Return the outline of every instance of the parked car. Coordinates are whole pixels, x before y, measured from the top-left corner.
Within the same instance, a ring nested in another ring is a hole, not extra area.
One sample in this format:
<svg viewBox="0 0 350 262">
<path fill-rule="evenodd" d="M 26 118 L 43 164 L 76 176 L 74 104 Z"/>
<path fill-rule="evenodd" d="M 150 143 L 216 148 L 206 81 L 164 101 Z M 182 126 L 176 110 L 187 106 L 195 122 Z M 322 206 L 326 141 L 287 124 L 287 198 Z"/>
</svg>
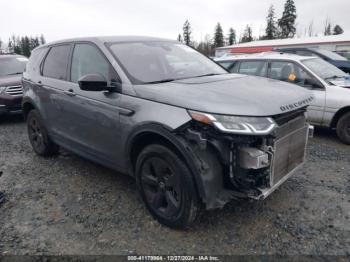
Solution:
<svg viewBox="0 0 350 262">
<path fill-rule="evenodd" d="M 264 199 L 278 187 L 303 164 L 309 127 L 305 119 L 305 111 L 313 96 L 309 91 L 287 83 L 249 76 L 230 74 L 214 62 L 191 48 L 175 41 L 144 37 L 119 37 L 78 38 L 44 45 L 34 50 L 23 78 L 24 95 L 23 106 L 30 141 L 35 152 L 42 156 L 57 154 L 58 145 L 86 158 L 123 173 L 128 173 L 136 178 L 137 187 L 147 208 L 154 217 L 167 226 L 178 228 L 189 227 L 194 221 L 203 205 L 207 210 L 222 207 L 230 200 L 236 198 Z"/>
<path fill-rule="evenodd" d="M 24 56 L 12 54 L 4 54 L 0 56 L 0 115 L 4 114 L 21 112 L 22 92 L 21 80 L 22 74 L 26 66 L 28 59 Z"/>
<path fill-rule="evenodd" d="M 303 56 L 311 56 L 318 57 L 332 64 L 340 69 L 346 73 L 350 73 L 350 61 L 348 60 L 344 57 L 334 52 L 325 49 L 317 48 L 300 48 L 294 47 L 296 48 L 282 48 L 276 49 L 276 51 L 300 55 Z"/>
<path fill-rule="evenodd" d="M 308 109 L 308 120 L 315 125 L 335 128 L 340 139 L 346 144 L 350 144 L 350 83 L 348 75 L 334 66 L 319 58 L 311 57 L 306 57 L 290 54 L 270 52 L 258 54 L 241 56 L 233 56 L 215 60 L 220 64 L 226 68 L 229 72 L 252 75 L 270 78 L 296 84 L 312 91 L 316 98 Z"/>
</svg>

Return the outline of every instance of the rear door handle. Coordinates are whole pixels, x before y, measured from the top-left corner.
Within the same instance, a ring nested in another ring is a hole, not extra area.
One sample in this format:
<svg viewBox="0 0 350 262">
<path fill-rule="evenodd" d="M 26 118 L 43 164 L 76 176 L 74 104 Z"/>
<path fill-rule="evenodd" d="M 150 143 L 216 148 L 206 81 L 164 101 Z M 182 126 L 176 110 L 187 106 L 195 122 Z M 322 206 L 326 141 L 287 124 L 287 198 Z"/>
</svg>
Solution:
<svg viewBox="0 0 350 262">
<path fill-rule="evenodd" d="M 64 91 L 64 95 L 65 94 L 69 96 L 75 96 L 76 94 L 73 89 L 69 89 L 66 91 Z"/>
<path fill-rule="evenodd" d="M 39 80 L 37 83 L 38 86 L 41 87 L 43 86 L 42 82 Z"/>
</svg>

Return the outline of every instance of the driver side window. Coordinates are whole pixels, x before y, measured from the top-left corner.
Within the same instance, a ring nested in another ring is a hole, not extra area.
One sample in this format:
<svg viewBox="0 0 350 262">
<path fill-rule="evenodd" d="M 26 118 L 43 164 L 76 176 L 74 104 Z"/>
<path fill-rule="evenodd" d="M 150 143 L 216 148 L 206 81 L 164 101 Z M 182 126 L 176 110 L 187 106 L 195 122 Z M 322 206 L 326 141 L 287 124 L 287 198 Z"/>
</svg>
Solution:
<svg viewBox="0 0 350 262">
<path fill-rule="evenodd" d="M 269 77 L 274 79 L 283 81 L 299 85 L 300 86 L 309 88 L 313 86 L 310 84 L 316 80 L 311 76 L 301 67 L 300 66 L 288 61 L 273 61 L 275 62 L 271 62 L 270 69 Z"/>
<path fill-rule="evenodd" d="M 110 79 L 110 66 L 108 62 L 98 49 L 94 45 L 88 44 L 83 43 L 81 44 L 76 44 L 74 48 L 72 60 L 71 71 L 71 81 L 77 83 L 80 77 L 89 74 L 102 74 L 108 82 Z"/>
</svg>

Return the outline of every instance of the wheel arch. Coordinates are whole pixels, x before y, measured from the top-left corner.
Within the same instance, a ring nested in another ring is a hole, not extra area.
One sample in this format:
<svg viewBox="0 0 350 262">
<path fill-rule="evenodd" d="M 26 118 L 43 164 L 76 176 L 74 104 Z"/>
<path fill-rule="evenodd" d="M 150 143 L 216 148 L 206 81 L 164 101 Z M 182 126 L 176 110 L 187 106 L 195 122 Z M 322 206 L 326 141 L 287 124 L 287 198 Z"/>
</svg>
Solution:
<svg viewBox="0 0 350 262">
<path fill-rule="evenodd" d="M 344 107 L 337 111 L 332 120 L 331 123 L 330 127 L 332 128 L 336 128 L 338 122 L 341 117 L 345 114 L 349 112 L 350 112 L 350 106 L 345 106 L 347 107 Z"/>
<path fill-rule="evenodd" d="M 32 100 L 28 98 L 24 98 L 22 102 L 22 110 L 24 118 L 27 119 L 28 114 L 31 110 L 36 109 L 37 109 L 35 105 Z"/>
<path fill-rule="evenodd" d="M 205 196 L 203 185 L 199 172 L 192 155 L 189 151 L 184 142 L 180 140 L 173 131 L 166 127 L 160 124 L 151 123 L 153 124 L 147 124 L 141 127 L 138 127 L 130 136 L 127 143 L 126 150 L 126 154 L 128 157 L 129 169 L 131 174 L 134 175 L 134 170 L 137 158 L 137 157 L 146 146 L 155 143 L 161 144 L 166 146 L 173 150 L 185 163 L 188 167 L 192 173 L 197 191 L 201 199 Z"/>
</svg>

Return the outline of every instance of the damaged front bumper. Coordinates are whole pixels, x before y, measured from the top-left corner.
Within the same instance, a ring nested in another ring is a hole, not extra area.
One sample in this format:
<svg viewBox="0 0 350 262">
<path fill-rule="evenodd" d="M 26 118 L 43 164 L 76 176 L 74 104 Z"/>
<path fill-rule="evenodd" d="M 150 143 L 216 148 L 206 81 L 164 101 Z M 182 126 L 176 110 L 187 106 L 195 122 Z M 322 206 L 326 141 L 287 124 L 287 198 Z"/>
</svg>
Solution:
<svg viewBox="0 0 350 262">
<path fill-rule="evenodd" d="M 224 134 L 212 127 L 194 123 L 184 129 L 181 136 L 185 139 L 186 146 L 195 160 L 204 190 L 202 197 L 207 209 L 220 208 L 232 199 L 243 198 L 250 198 L 258 200 L 264 199 L 274 191 L 305 163 L 306 148 L 309 134 L 313 134 L 313 127 L 310 127 L 306 122 L 304 110 L 299 110 L 294 112 L 277 116 L 275 120 L 278 126 L 270 134 L 264 135 L 244 135 Z"/>
</svg>

